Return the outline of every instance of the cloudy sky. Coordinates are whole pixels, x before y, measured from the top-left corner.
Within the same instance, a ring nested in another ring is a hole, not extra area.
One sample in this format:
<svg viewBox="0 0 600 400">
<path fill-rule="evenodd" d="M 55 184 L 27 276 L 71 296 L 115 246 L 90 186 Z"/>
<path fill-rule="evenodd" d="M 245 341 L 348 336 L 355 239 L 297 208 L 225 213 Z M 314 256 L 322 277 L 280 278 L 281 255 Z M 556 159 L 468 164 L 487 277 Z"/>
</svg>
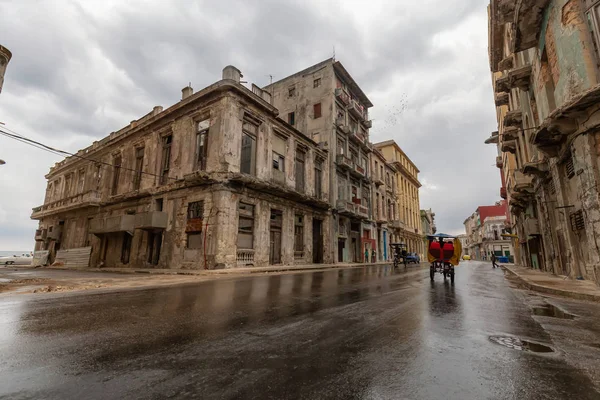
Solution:
<svg viewBox="0 0 600 400">
<path fill-rule="evenodd" d="M 13 52 L 0 98 L 0 121 L 13 131 L 65 150 L 76 151 L 150 111 L 155 104 L 166 107 L 180 100 L 180 89 L 191 82 L 196 91 L 220 79 L 222 67 L 231 63 L 241 69 L 248 81 L 266 86 L 271 74 L 276 80 L 330 57 L 335 47 L 336 58 L 343 63 L 373 102 L 371 141 L 395 139 L 421 170 L 421 208 L 434 208 L 439 231 L 459 233 L 464 230 L 462 222 L 478 206 L 499 201 L 500 174 L 494 165 L 495 147 L 482 144 L 496 125 L 487 54 L 487 0 L 405 0 L 389 1 L 309 0 L 222 0 L 216 1 L 100 0 L 0 0 L 0 43 Z M 47 171 L 59 157 L 0 136 L 0 158 L 8 163 L 0 167 L 0 250 L 25 250 L 33 248 L 33 232 L 37 224 L 29 219 L 31 208 L 42 204 Z"/>
</svg>

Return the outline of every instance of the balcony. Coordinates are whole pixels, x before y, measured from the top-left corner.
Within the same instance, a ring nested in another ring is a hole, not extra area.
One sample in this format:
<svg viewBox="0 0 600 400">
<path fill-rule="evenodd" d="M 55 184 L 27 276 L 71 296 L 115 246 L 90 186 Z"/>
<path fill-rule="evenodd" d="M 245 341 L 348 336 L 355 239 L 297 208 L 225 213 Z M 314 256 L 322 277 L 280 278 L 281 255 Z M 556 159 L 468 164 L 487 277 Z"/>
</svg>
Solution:
<svg viewBox="0 0 600 400">
<path fill-rule="evenodd" d="M 508 93 L 503 92 L 503 93 L 496 94 L 495 99 L 495 105 L 498 107 L 509 104 L 509 97 Z"/>
<path fill-rule="evenodd" d="M 37 229 L 35 233 L 35 241 L 45 241 L 47 238 L 47 229 Z"/>
<path fill-rule="evenodd" d="M 31 217 L 33 219 L 40 219 L 47 216 L 68 211 L 89 207 L 96 207 L 100 206 L 100 194 L 96 191 L 90 191 L 79 194 L 63 199 L 47 203 L 41 206 L 32 209 L 33 211 Z"/>
<path fill-rule="evenodd" d="M 152 211 L 148 212 L 142 213 L 135 215 L 135 229 L 143 229 L 147 230 L 162 229 L 166 229 L 168 221 L 168 215 L 166 212 L 158 211 Z"/>
<path fill-rule="evenodd" d="M 368 207 L 361 205 L 356 205 L 356 213 L 360 216 L 364 218 L 369 218 L 369 212 Z"/>
<path fill-rule="evenodd" d="M 350 128 L 346 123 L 344 119 L 345 118 L 337 118 L 336 121 L 336 125 L 343 133 L 348 134 L 350 133 Z"/>
<path fill-rule="evenodd" d="M 337 200 L 336 204 L 336 208 L 339 213 L 342 214 L 355 214 L 356 212 L 356 206 L 354 203 L 346 201 L 347 200 Z"/>
<path fill-rule="evenodd" d="M 348 105 L 350 101 L 350 97 L 349 95 L 344 89 L 340 88 L 336 88 L 335 91 L 335 95 L 337 99 L 345 105 L 347 106 Z"/>
<path fill-rule="evenodd" d="M 518 88 L 525 91 L 529 90 L 530 81 L 531 79 L 532 67 L 530 64 L 525 66 L 511 70 L 508 75 L 511 88 Z"/>
<path fill-rule="evenodd" d="M 504 129 L 503 134 L 503 139 L 504 141 L 513 140 L 517 140 L 519 135 L 519 129 L 515 127 L 509 127 Z"/>
<path fill-rule="evenodd" d="M 496 164 L 497 168 L 498 168 L 502 169 L 503 167 L 503 161 L 502 156 L 497 156 L 496 159 Z"/>
<path fill-rule="evenodd" d="M 486 139 L 484 143 L 487 144 L 498 144 L 499 140 L 499 132 L 497 131 L 493 131 L 495 132 L 492 132 L 491 136 Z"/>
<path fill-rule="evenodd" d="M 538 45 L 539 41 L 539 35 L 542 25 L 544 10 L 551 0 L 522 0 L 518 2 L 511 1 L 519 5 L 514 7 L 514 17 L 510 26 L 512 31 L 509 34 L 512 39 L 509 45 L 511 52 L 516 53 L 529 49 Z"/>
<path fill-rule="evenodd" d="M 383 179 L 378 175 L 380 174 L 372 175 L 373 183 L 378 187 L 384 184 L 384 183 Z"/>
<path fill-rule="evenodd" d="M 540 234 L 539 223 L 537 218 L 527 217 L 525 220 L 524 225 L 524 229 L 527 236 L 539 236 Z"/>
<path fill-rule="evenodd" d="M 525 163 L 521 171 L 526 175 L 536 176 L 542 178 L 546 177 L 549 171 L 548 163 L 545 161 L 537 161 Z"/>
<path fill-rule="evenodd" d="M 371 129 L 372 127 L 372 120 L 368 120 L 366 119 L 362 121 L 363 125 L 368 129 Z"/>
<path fill-rule="evenodd" d="M 392 219 L 394 220 L 390 220 L 388 226 L 394 229 L 405 230 L 406 228 L 405 224 L 402 220 L 398 219 Z"/>
<path fill-rule="evenodd" d="M 505 93 L 509 92 L 510 89 L 508 75 L 505 74 L 497 79 L 496 78 L 495 85 L 495 92 L 496 94 Z"/>
<path fill-rule="evenodd" d="M 356 100 L 351 100 L 349 106 L 348 104 L 348 108 L 349 112 L 360 120 L 365 120 L 369 118 L 367 117 L 363 106 L 359 104 Z"/>
<path fill-rule="evenodd" d="M 55 226 L 50 226 L 47 231 L 47 237 L 49 240 L 60 241 L 62 233 L 63 226 L 61 225 L 53 225 Z"/>
<path fill-rule="evenodd" d="M 508 127 L 512 127 L 521 128 L 522 126 L 522 122 L 523 116 L 521 111 L 516 110 L 514 111 L 510 111 L 504 116 L 504 120 L 503 121 L 505 129 Z"/>
<path fill-rule="evenodd" d="M 503 199 L 507 199 L 507 191 L 505 187 L 501 187 L 500 190 L 500 197 Z"/>
<path fill-rule="evenodd" d="M 113 216 L 104 218 L 95 218 L 90 223 L 90 233 L 97 235 L 121 232 L 127 232 L 132 234 L 135 228 L 135 215 L 128 215 Z"/>
<path fill-rule="evenodd" d="M 514 172 L 514 191 L 518 192 L 533 193 L 533 181 L 531 176 L 526 175 L 520 171 L 516 170 Z"/>
<path fill-rule="evenodd" d="M 343 169 L 348 169 L 353 170 L 354 168 L 354 164 L 351 159 L 342 154 L 338 154 L 336 157 L 336 164 L 342 168 Z"/>
<path fill-rule="evenodd" d="M 503 152 L 516 153 L 517 144 L 515 140 L 512 140 L 508 141 L 503 141 L 501 147 L 501 151 Z"/>
<path fill-rule="evenodd" d="M 354 169 L 350 171 L 352 173 L 358 177 L 362 178 L 366 178 L 366 172 L 365 168 L 355 163 L 354 164 Z"/>
</svg>

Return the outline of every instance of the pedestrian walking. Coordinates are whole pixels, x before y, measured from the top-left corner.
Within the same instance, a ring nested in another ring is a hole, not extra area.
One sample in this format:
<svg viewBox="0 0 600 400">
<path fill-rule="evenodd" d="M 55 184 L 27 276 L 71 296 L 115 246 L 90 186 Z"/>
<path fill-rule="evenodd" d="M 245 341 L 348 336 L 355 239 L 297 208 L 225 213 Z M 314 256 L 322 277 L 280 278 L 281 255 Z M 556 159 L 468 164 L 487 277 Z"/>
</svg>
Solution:
<svg viewBox="0 0 600 400">
<path fill-rule="evenodd" d="M 494 253 L 491 254 L 491 259 L 493 266 L 493 268 L 499 267 L 498 266 L 496 263 L 496 257 Z"/>
<path fill-rule="evenodd" d="M 371 254 L 372 258 L 372 263 L 375 263 L 376 261 L 376 251 L 377 250 L 373 249 Z"/>
</svg>

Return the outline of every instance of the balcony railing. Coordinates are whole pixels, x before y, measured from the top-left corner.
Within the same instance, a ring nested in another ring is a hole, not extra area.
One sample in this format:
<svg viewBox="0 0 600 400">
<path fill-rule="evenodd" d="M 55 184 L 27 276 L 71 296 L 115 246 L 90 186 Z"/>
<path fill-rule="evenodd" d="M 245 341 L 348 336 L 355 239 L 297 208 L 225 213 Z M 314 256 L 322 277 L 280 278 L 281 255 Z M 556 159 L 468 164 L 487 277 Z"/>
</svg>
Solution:
<svg viewBox="0 0 600 400">
<path fill-rule="evenodd" d="M 39 219 L 45 216 L 65 211 L 81 208 L 100 205 L 100 194 L 96 190 L 92 191 L 89 191 L 62 199 L 47 203 L 41 206 L 34 208 L 31 217 L 33 219 Z"/>
<path fill-rule="evenodd" d="M 373 182 L 376 186 L 380 186 L 384 184 L 384 182 L 382 178 L 381 178 L 379 174 L 375 175 L 372 175 Z"/>
<path fill-rule="evenodd" d="M 249 265 L 253 265 L 254 263 L 254 250 L 252 249 L 238 249 L 237 252 L 237 264 L 238 266 Z"/>
<path fill-rule="evenodd" d="M 336 162 L 339 166 L 343 168 L 352 169 L 354 168 L 354 164 L 351 159 L 342 154 L 338 154 L 336 157 Z"/>
<path fill-rule="evenodd" d="M 352 115 L 353 115 L 361 120 L 365 120 L 368 119 L 363 106 L 359 104 L 356 100 L 351 100 L 349 106 L 348 104 L 348 109 Z"/>
<path fill-rule="evenodd" d="M 533 180 L 531 176 L 525 174 L 518 170 L 514 170 L 514 191 L 519 192 L 525 191 L 529 191 L 533 190 Z"/>
<path fill-rule="evenodd" d="M 344 118 L 337 118 L 336 121 L 336 125 L 343 133 L 348 134 L 350 133 L 350 128 L 346 123 Z"/>
<path fill-rule="evenodd" d="M 336 205 L 336 209 L 341 213 L 355 213 L 356 211 L 356 206 L 354 203 L 346 201 L 347 200 L 337 200 Z"/>
<path fill-rule="evenodd" d="M 356 210 L 357 210 L 357 214 L 364 218 L 369 218 L 369 212 L 368 207 L 361 205 L 357 205 Z"/>
<path fill-rule="evenodd" d="M 349 95 L 344 89 L 340 88 L 336 88 L 335 91 L 335 95 L 337 99 L 341 101 L 344 105 L 348 105 L 350 101 L 350 97 Z"/>
</svg>

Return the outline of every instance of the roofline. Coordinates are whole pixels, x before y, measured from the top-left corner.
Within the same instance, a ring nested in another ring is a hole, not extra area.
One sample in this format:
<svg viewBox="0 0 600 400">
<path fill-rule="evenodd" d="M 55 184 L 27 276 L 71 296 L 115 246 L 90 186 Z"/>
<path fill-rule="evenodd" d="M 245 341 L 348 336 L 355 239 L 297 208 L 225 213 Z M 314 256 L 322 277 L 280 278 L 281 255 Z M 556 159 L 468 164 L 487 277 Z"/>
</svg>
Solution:
<svg viewBox="0 0 600 400">
<path fill-rule="evenodd" d="M 264 87 L 263 86 L 263 90 L 268 87 L 278 84 L 288 79 L 306 74 L 307 73 L 313 69 L 319 69 L 324 66 L 328 64 L 332 64 L 334 63 L 334 59 L 333 58 L 329 58 L 325 60 L 313 65 L 293 74 L 278 80 L 269 84 Z"/>
<path fill-rule="evenodd" d="M 7 62 L 11 60 L 12 56 L 12 52 L 7 48 L 1 45 L 0 46 L 0 53 L 2 53 L 6 55 L 7 57 Z"/>
<path fill-rule="evenodd" d="M 361 102 L 368 108 L 373 106 L 372 102 L 369 99 L 349 73 L 340 61 L 334 61 L 333 65 L 335 70 L 345 79 L 348 80 L 351 85 L 351 90 L 357 94 Z"/>
<path fill-rule="evenodd" d="M 391 145 L 393 145 L 405 156 L 408 161 L 417 171 L 417 174 L 421 172 L 415 164 L 400 147 L 394 140 L 388 140 L 381 142 L 375 143 L 372 145 L 376 148 L 379 148 Z"/>
<path fill-rule="evenodd" d="M 117 131 L 111 133 L 103 138 L 96 141 L 91 145 L 77 151 L 74 156 L 69 156 L 55 164 L 45 176 L 48 179 L 63 170 L 71 166 L 77 161 L 81 160 L 82 156 L 87 158 L 100 151 L 106 147 L 148 127 L 155 124 L 161 120 L 191 104 L 212 95 L 230 91 L 236 92 L 238 94 L 244 96 L 253 101 L 255 105 L 260 106 L 276 120 L 282 122 L 284 127 L 300 135 L 315 146 L 316 142 L 288 124 L 277 118 L 279 110 L 244 86 L 233 80 L 227 79 L 223 79 L 176 103 L 164 110 L 154 115 L 152 111 L 135 121 Z M 114 135 L 113 139 L 110 135 Z"/>
</svg>

